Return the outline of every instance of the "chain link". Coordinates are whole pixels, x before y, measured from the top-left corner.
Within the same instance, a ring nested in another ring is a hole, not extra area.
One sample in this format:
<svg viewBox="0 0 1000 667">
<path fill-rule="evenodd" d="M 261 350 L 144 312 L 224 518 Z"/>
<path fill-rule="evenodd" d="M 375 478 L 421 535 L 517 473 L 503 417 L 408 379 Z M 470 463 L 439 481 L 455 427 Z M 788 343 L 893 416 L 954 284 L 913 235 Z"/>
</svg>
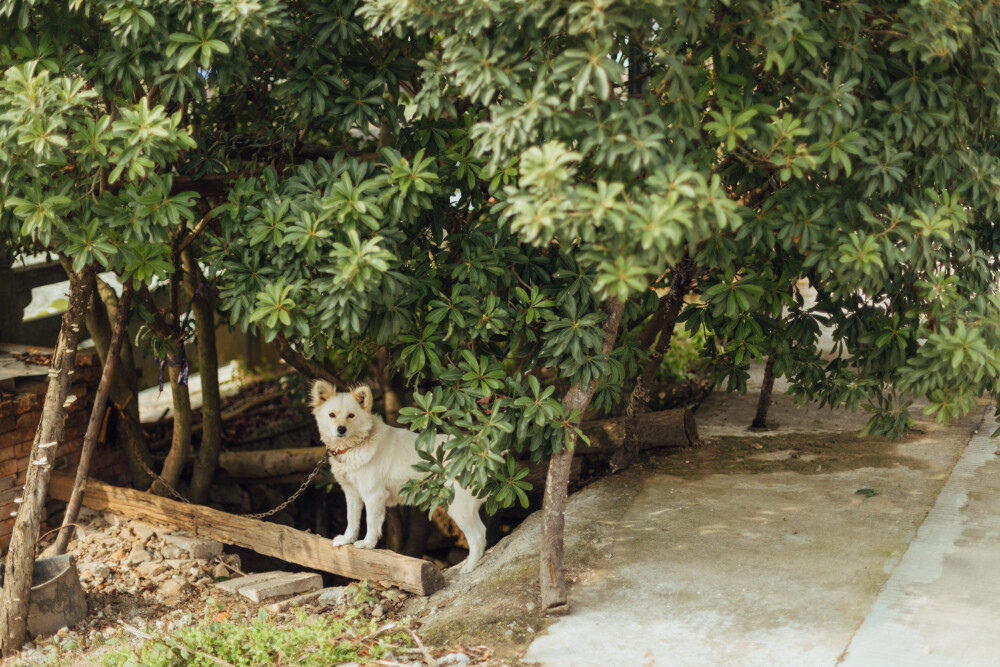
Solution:
<svg viewBox="0 0 1000 667">
<path fill-rule="evenodd" d="M 262 519 L 273 515 L 283 510 L 303 493 L 317 476 L 327 462 L 327 458 L 325 454 L 317 462 L 315 468 L 294 493 L 290 497 L 274 508 L 265 512 L 249 514 L 238 514 L 234 516 L 255 519 Z M 139 453 L 133 438 L 129 436 L 127 440 L 137 460 L 146 473 L 156 480 L 171 494 L 184 503 L 191 504 L 191 502 L 181 494 L 148 466 L 143 458 Z M 123 407 L 113 404 L 122 419 L 126 419 Z"/>
</svg>

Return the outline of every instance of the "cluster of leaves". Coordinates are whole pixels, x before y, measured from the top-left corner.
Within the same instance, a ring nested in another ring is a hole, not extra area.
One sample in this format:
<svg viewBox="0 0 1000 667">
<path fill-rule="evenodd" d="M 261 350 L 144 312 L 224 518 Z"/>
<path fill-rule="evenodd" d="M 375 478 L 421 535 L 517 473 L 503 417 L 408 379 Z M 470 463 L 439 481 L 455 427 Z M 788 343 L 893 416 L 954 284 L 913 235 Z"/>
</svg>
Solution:
<svg viewBox="0 0 1000 667">
<path fill-rule="evenodd" d="M 593 275 L 596 293 L 621 299 L 640 293 L 685 255 L 696 261 L 695 297 L 681 318 L 690 329 L 715 332 L 707 347 L 729 389 L 745 390 L 749 362 L 774 354 L 776 374 L 788 377 L 800 400 L 873 410 L 870 432 L 889 434 L 907 429 L 909 401 L 920 396 L 941 422 L 969 411 L 982 391 L 994 392 L 1000 378 L 996 265 L 997 236 L 992 223 L 1000 200 L 1000 150 L 996 131 L 1000 85 L 1000 11 L 981 3 L 949 0 L 930 7 L 914 2 L 828 4 L 809 1 L 778 4 L 700 0 L 681 7 L 673 4 L 509 1 L 474 7 L 439 1 L 375 0 L 361 9 L 371 30 L 419 29 L 439 36 L 439 48 L 420 61 L 424 85 L 414 102 L 428 117 L 449 117 L 461 99 L 484 108 L 472 130 L 475 151 L 496 171 L 517 165 L 518 179 L 497 192 L 495 209 L 526 242 L 574 248 L 574 259 Z M 815 298 L 804 298 L 797 286 L 804 277 L 816 288 Z M 820 326 L 830 328 L 835 347 L 823 349 Z"/>
<path fill-rule="evenodd" d="M 210 667 L 222 663 L 245 667 L 274 664 L 292 664 L 317 667 L 345 663 L 380 659 L 411 646 L 411 636 L 404 628 L 381 632 L 375 620 L 364 618 L 356 607 L 351 607 L 342 615 L 309 616 L 301 610 L 291 622 L 279 623 L 262 608 L 254 619 L 243 619 L 238 614 L 225 612 L 223 605 L 209 605 L 213 607 L 202 621 L 192 626 L 154 635 L 137 647 L 125 645 L 106 654 L 102 662 L 109 667 L 171 667 L 185 665 Z"/>
</svg>

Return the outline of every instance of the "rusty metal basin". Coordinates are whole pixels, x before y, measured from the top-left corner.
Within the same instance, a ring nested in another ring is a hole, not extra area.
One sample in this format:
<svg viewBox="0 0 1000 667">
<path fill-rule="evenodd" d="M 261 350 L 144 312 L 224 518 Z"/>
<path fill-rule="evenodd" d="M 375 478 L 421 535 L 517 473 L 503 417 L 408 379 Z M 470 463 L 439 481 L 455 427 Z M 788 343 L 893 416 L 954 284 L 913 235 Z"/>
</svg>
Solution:
<svg viewBox="0 0 1000 667">
<path fill-rule="evenodd" d="M 28 629 L 32 636 L 51 634 L 63 627 L 72 627 L 84 618 L 88 611 L 86 599 L 80 583 L 74 556 L 69 554 L 59 556 L 40 558 L 35 561 L 33 571 L 28 620 Z M 0 585 L 4 579 L 0 573 Z"/>
</svg>

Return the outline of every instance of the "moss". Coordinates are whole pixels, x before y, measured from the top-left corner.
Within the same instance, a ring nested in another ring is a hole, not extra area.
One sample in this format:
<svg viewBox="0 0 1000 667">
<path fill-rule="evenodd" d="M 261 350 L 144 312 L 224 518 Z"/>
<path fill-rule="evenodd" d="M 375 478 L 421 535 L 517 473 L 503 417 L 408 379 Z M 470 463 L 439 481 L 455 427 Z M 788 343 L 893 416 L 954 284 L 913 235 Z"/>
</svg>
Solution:
<svg viewBox="0 0 1000 667">
<path fill-rule="evenodd" d="M 793 433 L 761 437 L 747 437 L 727 436 L 715 438 L 705 446 L 677 451 L 654 457 L 645 469 L 684 478 L 697 479 L 714 474 L 752 474 L 782 472 L 794 472 L 802 474 L 820 474 L 864 468 L 888 468 L 903 466 L 913 469 L 928 468 L 927 462 L 898 453 L 898 445 L 914 441 L 921 436 L 915 435 L 895 441 L 877 437 L 859 437 L 853 433 Z"/>
</svg>

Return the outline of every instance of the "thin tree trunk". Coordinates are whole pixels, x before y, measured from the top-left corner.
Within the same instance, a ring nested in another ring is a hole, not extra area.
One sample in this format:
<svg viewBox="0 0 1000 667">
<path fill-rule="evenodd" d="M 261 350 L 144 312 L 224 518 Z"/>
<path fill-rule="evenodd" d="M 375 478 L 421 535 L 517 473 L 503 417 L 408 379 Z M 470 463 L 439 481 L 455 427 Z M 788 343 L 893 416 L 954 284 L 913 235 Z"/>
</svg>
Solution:
<svg viewBox="0 0 1000 667">
<path fill-rule="evenodd" d="M 678 317 L 683 306 L 683 299 L 690 287 L 693 270 L 693 261 L 686 259 L 678 263 L 671 281 L 670 291 L 667 296 L 660 334 L 650 354 L 643 372 L 630 395 L 627 411 L 625 438 L 621 447 L 612 457 L 610 462 L 611 470 L 616 472 L 625 469 L 634 463 L 638 453 L 637 429 L 639 416 L 644 412 L 648 404 L 649 390 L 664 355 L 669 348 Z"/>
<path fill-rule="evenodd" d="M 751 429 L 762 430 L 768 430 L 766 419 L 771 400 L 774 383 L 774 378 L 773 369 L 775 362 L 775 355 L 772 353 L 768 358 L 765 365 L 762 385 L 760 393 L 755 417 L 751 425 Z"/>
<path fill-rule="evenodd" d="M 221 401 L 218 380 L 218 358 L 216 349 L 214 299 L 210 288 L 206 284 L 190 248 L 181 253 L 186 267 L 185 280 L 187 288 L 193 300 L 192 305 L 196 329 L 202 387 L 202 425 L 201 440 L 193 473 L 189 496 L 192 503 L 204 504 L 217 467 L 221 444 L 222 421 L 221 416 Z M 198 288 L 200 283 L 202 288 L 199 295 Z"/>
<path fill-rule="evenodd" d="M 339 390 L 345 389 L 348 384 L 320 363 L 308 359 L 292 347 L 285 335 L 279 333 L 274 339 L 281 357 L 294 368 L 311 379 L 322 379 L 331 383 Z"/>
<path fill-rule="evenodd" d="M 174 417 L 171 446 L 160 474 L 162 480 L 177 490 L 184 465 L 190 449 L 191 435 L 191 410 L 190 399 L 186 377 L 182 378 L 182 373 L 186 368 L 187 362 L 182 342 L 178 342 L 178 352 L 167 352 L 166 364 L 173 400 Z M 151 490 L 155 494 L 165 496 L 170 494 L 159 479 L 153 483 Z"/>
<path fill-rule="evenodd" d="M 39 535 L 40 518 L 47 492 L 52 464 L 56 457 L 58 440 L 62 437 L 66 412 L 64 404 L 71 385 L 71 376 L 75 369 L 76 352 L 92 286 L 93 268 L 88 266 L 78 273 L 71 275 L 69 305 L 63 317 L 50 372 L 50 378 L 44 401 L 41 419 L 34 438 L 22 499 L 12 533 L 5 569 L 5 583 L 0 594 L 0 652 L 5 658 L 14 654 L 26 640 L 28 612 L 36 543 Z"/>
<path fill-rule="evenodd" d="M 127 319 L 133 291 L 132 280 L 126 280 L 111 338 L 108 352 L 92 408 L 80 455 L 80 459 L 71 496 L 66 508 L 62 525 L 55 544 L 55 555 L 65 554 L 82 502 L 94 448 L 103 420 L 108 399 L 119 358 L 122 342 L 127 336 Z"/>
<path fill-rule="evenodd" d="M 145 435 L 142 431 L 137 398 L 138 392 L 133 351 L 127 334 L 123 341 L 111 388 L 110 399 L 118 407 L 120 418 L 117 422 L 117 442 L 125 455 L 133 485 L 140 489 L 148 489 L 153 478 L 144 470 L 143 461 L 147 466 L 152 464 Z M 110 321 L 117 319 L 119 308 L 118 296 L 110 285 L 98 278 L 96 282 L 96 289 L 91 298 L 91 307 L 87 316 L 87 327 L 103 365 L 108 364 L 108 352 L 112 335 Z"/>
<path fill-rule="evenodd" d="M 563 449 L 550 458 L 543 500 L 540 564 L 540 577 L 542 609 L 547 613 L 555 615 L 568 613 L 564 560 L 564 540 L 565 510 L 575 444 L 578 437 L 574 431 L 567 430 Z M 605 335 L 602 347 L 602 354 L 610 354 L 615 342 L 624 305 L 615 299 L 609 299 L 603 304 L 606 315 L 603 325 Z M 595 377 L 585 388 L 575 384 L 568 391 L 563 400 L 563 407 L 567 414 L 577 409 L 582 415 L 589 405 L 598 383 Z"/>
</svg>

